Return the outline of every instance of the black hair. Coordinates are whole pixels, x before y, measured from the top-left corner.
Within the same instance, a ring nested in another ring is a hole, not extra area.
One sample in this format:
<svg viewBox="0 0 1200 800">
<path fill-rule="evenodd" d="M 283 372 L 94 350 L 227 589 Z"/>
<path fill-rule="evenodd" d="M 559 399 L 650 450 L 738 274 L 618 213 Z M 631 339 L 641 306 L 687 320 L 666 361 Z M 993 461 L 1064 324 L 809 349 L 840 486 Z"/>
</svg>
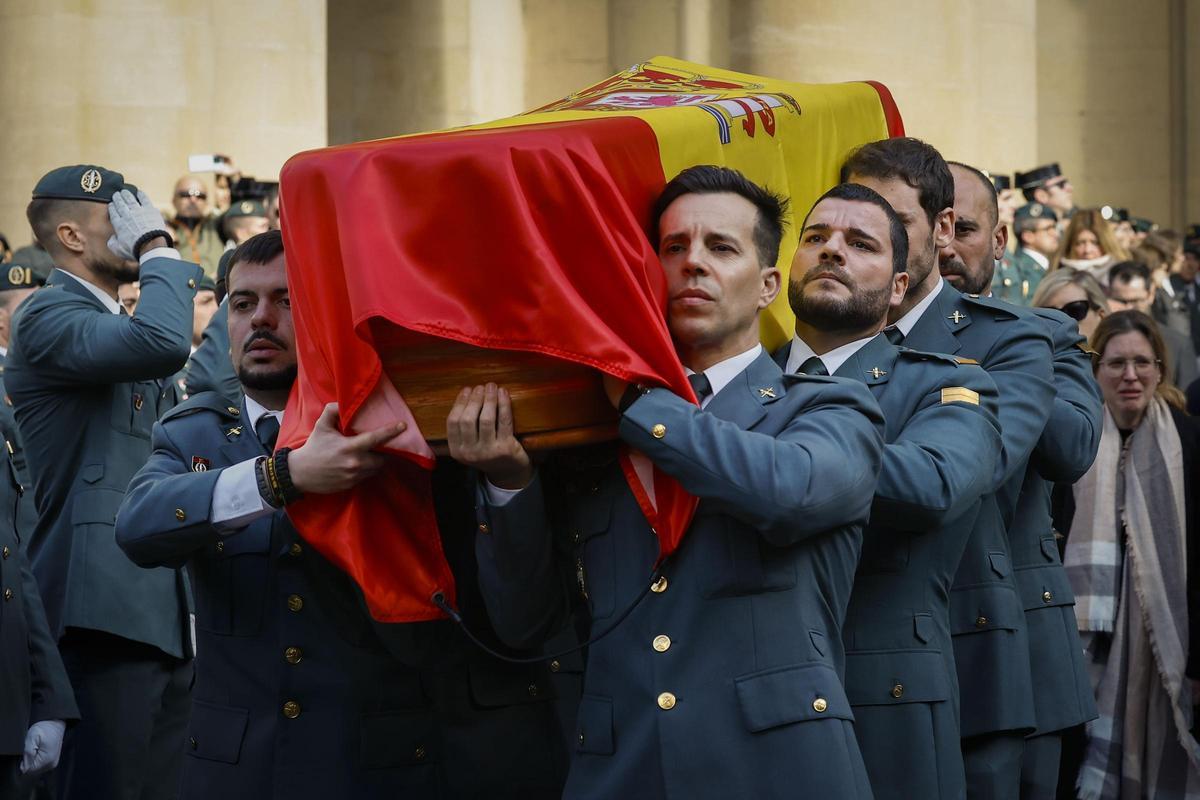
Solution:
<svg viewBox="0 0 1200 800">
<path fill-rule="evenodd" d="M 987 196 L 989 199 L 989 206 L 991 214 L 991 221 L 993 229 L 999 220 L 998 192 L 992 180 L 983 172 L 977 168 L 961 162 L 953 161 L 949 161 L 947 166 L 955 166 L 964 169 L 977 178 L 981 183 L 987 187 Z"/>
<path fill-rule="evenodd" d="M 813 205 L 804 219 L 801 229 L 802 236 L 813 209 L 825 199 L 836 199 L 854 202 L 864 202 L 874 205 L 883 211 L 889 223 L 889 237 L 892 251 L 893 273 L 906 272 L 908 256 L 908 237 L 902 221 L 891 205 L 882 196 L 872 189 L 860 184 L 840 183 L 823 194 Z"/>
<path fill-rule="evenodd" d="M 1130 283 L 1139 279 L 1143 280 L 1148 288 L 1152 287 L 1151 278 L 1151 270 L 1146 264 L 1136 261 L 1128 260 L 1119 262 L 1111 266 L 1108 273 L 1108 282 L 1110 286 L 1115 283 Z"/>
<path fill-rule="evenodd" d="M 229 258 L 224 281 L 225 288 L 228 289 L 231 277 L 236 265 L 243 263 L 256 264 L 266 264 L 284 252 L 284 246 L 281 230 L 270 230 L 251 237 L 241 244 L 237 246 Z"/>
<path fill-rule="evenodd" d="M 938 214 L 947 208 L 953 208 L 954 192 L 953 178 L 945 161 L 937 150 L 923 141 L 912 137 L 900 137 L 876 141 L 863 145 L 851 153 L 840 170 L 839 179 L 844 184 L 852 176 L 856 176 L 886 180 L 898 177 L 918 192 L 919 202 L 932 228 Z"/>
<path fill-rule="evenodd" d="M 54 198 L 38 198 L 31 200 L 26 210 L 26 216 L 34 235 L 35 241 L 48 253 L 58 253 L 59 244 L 57 230 L 59 224 L 73 216 L 73 212 L 78 210 L 78 203 L 92 201 L 79 201 Z"/>
<path fill-rule="evenodd" d="M 685 169 L 668 182 L 654 204 L 652 210 L 652 229 L 651 240 L 657 250 L 660 243 L 659 221 L 666 210 L 674 201 L 687 194 L 733 193 L 746 199 L 757 208 L 757 219 L 754 230 L 754 242 L 761 268 L 774 267 L 778 258 L 788 206 L 787 199 L 749 180 L 740 172 L 731 168 L 712 165 L 699 165 Z"/>
</svg>

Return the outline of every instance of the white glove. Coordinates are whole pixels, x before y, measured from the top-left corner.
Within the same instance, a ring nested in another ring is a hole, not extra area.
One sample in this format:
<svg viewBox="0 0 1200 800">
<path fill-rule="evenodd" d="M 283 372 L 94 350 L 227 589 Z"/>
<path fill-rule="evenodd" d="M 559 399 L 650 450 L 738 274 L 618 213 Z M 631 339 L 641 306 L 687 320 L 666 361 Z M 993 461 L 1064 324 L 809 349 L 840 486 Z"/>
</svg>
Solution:
<svg viewBox="0 0 1200 800">
<path fill-rule="evenodd" d="M 37 775 L 55 768 L 59 762 L 66 726 L 65 722 L 60 720 L 46 720 L 34 723 L 28 730 L 25 738 L 23 755 L 20 764 L 20 773 L 28 775 Z"/>
<path fill-rule="evenodd" d="M 108 211 L 115 233 L 108 241 L 108 247 L 113 253 L 126 260 L 137 260 L 138 254 L 134 252 L 134 247 L 145 234 L 155 231 L 167 232 L 167 226 L 161 214 L 154 206 L 144 191 L 139 190 L 136 198 L 127 190 L 122 190 L 114 195 L 108 206 Z"/>
</svg>

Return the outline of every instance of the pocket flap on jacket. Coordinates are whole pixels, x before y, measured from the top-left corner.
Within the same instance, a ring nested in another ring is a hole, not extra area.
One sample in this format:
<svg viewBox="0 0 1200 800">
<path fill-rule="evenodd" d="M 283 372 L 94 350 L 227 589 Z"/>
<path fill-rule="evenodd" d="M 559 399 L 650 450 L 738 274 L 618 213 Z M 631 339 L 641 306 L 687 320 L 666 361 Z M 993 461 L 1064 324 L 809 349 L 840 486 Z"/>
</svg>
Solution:
<svg viewBox="0 0 1200 800">
<path fill-rule="evenodd" d="M 365 769 L 387 768 L 435 762 L 439 758 L 433 712 L 425 710 L 386 712 L 364 715 L 361 722 L 361 764 Z"/>
<path fill-rule="evenodd" d="M 540 665 L 507 665 L 495 663 L 472 662 L 468 664 L 468 677 L 471 696 L 476 705 L 486 708 L 494 708 L 545 701 L 556 697 L 556 692 L 546 674 L 545 661 Z"/>
<path fill-rule="evenodd" d="M 579 498 L 569 513 L 567 531 L 571 538 L 577 543 L 582 542 L 608 530 L 611 517 L 612 497 L 607 495 L 601 495 Z"/>
<path fill-rule="evenodd" d="M 832 667 L 823 663 L 815 662 L 775 669 L 735 678 L 735 688 L 744 722 L 748 730 L 757 732 L 792 723 L 830 718 L 853 720 L 853 716 L 841 682 Z"/>
<path fill-rule="evenodd" d="M 1020 570 L 1017 574 L 1018 589 L 1024 609 L 1028 611 L 1043 608 L 1074 605 L 1075 599 L 1065 570 L 1057 564 L 1046 565 Z"/>
<path fill-rule="evenodd" d="M 602 755 L 611 755 L 614 751 L 613 718 L 612 702 L 610 698 L 593 695 L 582 695 L 577 715 L 576 748 L 578 752 Z"/>
<path fill-rule="evenodd" d="M 1052 536 L 1044 537 L 1040 540 L 1041 549 L 1044 556 L 1048 562 L 1059 563 L 1061 562 L 1057 540 Z"/>
<path fill-rule="evenodd" d="M 850 653 L 846 654 L 846 689 L 852 706 L 942 702 L 951 698 L 950 683 L 943 654 L 936 652 L 895 651 Z"/>
<path fill-rule="evenodd" d="M 1006 553 L 998 551 L 989 551 L 987 555 L 993 572 L 1000 577 L 1007 577 L 1011 572 L 1009 559 Z"/>
<path fill-rule="evenodd" d="M 101 524 L 114 525 L 124 494 L 120 490 L 101 488 L 93 488 L 76 492 L 71 501 L 71 520 L 73 524 Z"/>
<path fill-rule="evenodd" d="M 1024 624 L 1024 612 L 1016 592 L 1006 584 L 993 584 L 974 586 L 952 590 L 950 601 L 950 627 L 952 636 L 973 633 L 981 633 L 997 629 L 1016 630 Z"/>
<path fill-rule="evenodd" d="M 248 710 L 220 706 L 193 700 L 189 731 L 188 747 L 191 755 L 198 758 L 232 764 L 238 763 L 240 751 L 248 722 Z"/>
</svg>

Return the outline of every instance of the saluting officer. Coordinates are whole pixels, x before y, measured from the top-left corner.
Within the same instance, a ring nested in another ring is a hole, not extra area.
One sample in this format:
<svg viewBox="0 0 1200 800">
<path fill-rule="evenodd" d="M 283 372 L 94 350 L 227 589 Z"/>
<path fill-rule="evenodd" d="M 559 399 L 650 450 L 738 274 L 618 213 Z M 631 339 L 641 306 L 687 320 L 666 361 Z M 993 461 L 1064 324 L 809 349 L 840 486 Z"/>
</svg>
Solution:
<svg viewBox="0 0 1200 800">
<path fill-rule="evenodd" d="M 758 316 L 781 289 L 776 262 L 782 230 L 783 201 L 731 169 L 698 165 L 670 180 L 654 207 L 655 241 L 666 274 L 668 326 L 701 406 L 662 388 L 629 387 L 609 377 L 609 397 L 621 412 L 619 436 L 700 499 L 695 517 L 677 551 L 656 571 L 659 544 L 609 445 L 577 453 L 537 473 L 513 433 L 510 399 L 493 385 L 463 391 L 447 422 L 451 454 L 487 474 L 477 542 L 482 586 L 496 628 L 511 645 L 538 645 L 564 624 L 573 601 L 586 603 L 593 621 L 566 798 L 767 797 L 795 789 L 816 797 L 869 798 L 871 794 L 843 684 L 842 624 L 879 466 L 881 416 L 869 390 L 854 380 L 783 373 L 758 342 Z"/>
<path fill-rule="evenodd" d="M 117 548 L 112 525 L 130 479 L 150 454 L 150 428 L 173 396 L 168 381 L 187 359 L 192 328 L 193 296 L 202 273 L 200 266 L 179 260 L 159 211 L 119 174 L 94 165 L 80 165 L 54 169 L 37 183 L 27 214 L 36 237 L 58 264 L 44 287 L 24 303 L 15 318 L 6 366 L 5 381 L 27 451 L 39 519 L 27 546 L 45 605 L 51 633 L 57 638 L 80 707 L 82 722 L 68 733 L 59 774 L 60 798 L 170 797 L 176 789 L 189 701 L 191 647 L 184 577 L 175 569 L 142 571 Z M 136 317 L 125 316 L 116 298 L 118 284 L 140 280 L 141 298 Z"/>
<path fill-rule="evenodd" d="M 1026 740 L 1022 762 L 1021 795 L 1024 800 L 1048 800 L 1056 795 L 1063 731 L 1098 717 L 1073 610 L 1074 596 L 1061 561 L 1050 517 L 1051 482 L 1072 483 L 1082 477 L 1095 459 L 1102 428 L 1102 402 L 1088 349 L 1075 321 L 1055 309 L 1031 309 L 1049 333 L 1053 348 L 1053 378 L 1056 392 L 1048 421 L 1024 469 L 1014 474 L 999 491 L 1001 507 L 1014 509 L 1008 529 L 1013 565 L 1028 628 L 1037 728 Z M 981 172 L 965 164 L 950 164 L 955 184 L 955 209 L 960 218 L 984 220 L 977 234 L 961 228 L 952 245 L 941 252 L 941 263 L 962 275 L 964 292 L 984 291 L 989 283 L 995 237 L 985 235 L 989 224 L 994 224 L 995 194 Z"/>
<path fill-rule="evenodd" d="M 876 798 L 958 799 L 966 793 L 959 734 L 959 698 L 950 628 L 949 598 L 952 582 L 985 493 L 989 493 L 1000 440 L 996 415 L 997 390 L 987 374 L 969 361 L 897 347 L 881 334 L 890 308 L 902 304 L 907 286 L 907 236 L 902 222 L 883 198 L 865 186 L 841 183 L 818 200 L 804 221 L 791 271 L 789 300 L 796 317 L 796 338 L 777 355 L 788 372 L 825 372 L 867 383 L 885 415 L 885 443 L 882 466 L 843 633 L 847 651 L 846 688 L 855 715 L 857 735 Z"/>
<path fill-rule="evenodd" d="M 906 347 L 974 359 L 984 367 L 997 386 L 1002 446 L 993 478 L 993 491 L 1022 470 L 1044 427 L 1054 395 L 1049 335 L 1033 312 L 985 298 L 962 294 L 937 270 L 938 250 L 950 245 L 954 236 L 954 180 L 946 163 L 934 148 L 914 138 L 899 138 L 869 143 L 854 153 L 843 167 L 843 176 L 873 188 L 890 202 L 908 231 L 910 287 L 902 305 L 888 314 L 892 324 L 885 332 Z M 950 605 L 951 627 L 962 702 L 960 719 L 968 797 L 1017 798 L 1024 737 L 1036 724 L 1024 609 L 1014 579 L 1006 527 L 1012 516 L 1012 506 L 1002 507 L 997 494 L 986 495 L 955 577 Z"/>
<path fill-rule="evenodd" d="M 328 406 L 302 448 L 275 451 L 274 444 L 298 366 L 282 239 L 278 230 L 255 236 L 236 249 L 229 265 L 229 333 L 244 395 L 237 407 L 213 392 L 197 394 L 165 415 L 153 431 L 154 454 L 133 480 L 117 521 L 117 540 L 130 558 L 145 567 L 187 565 L 195 595 L 199 656 L 181 792 L 184 798 L 310 798 L 557 797 L 562 787 L 561 740 L 549 692 L 537 693 L 546 683 L 545 667 L 510 667 L 474 649 L 449 622 L 396 625 L 375 624 L 354 581 L 301 540 L 282 506 L 305 493 L 328 494 L 347 490 L 385 467 L 385 457 L 370 451 L 402 430 L 403 424 L 355 436 L 339 433 L 336 406 Z M 438 511 L 441 534 L 470 543 L 475 526 L 472 497 L 463 480 L 458 519 Z M 467 598 L 474 576 L 459 575 Z"/>
</svg>

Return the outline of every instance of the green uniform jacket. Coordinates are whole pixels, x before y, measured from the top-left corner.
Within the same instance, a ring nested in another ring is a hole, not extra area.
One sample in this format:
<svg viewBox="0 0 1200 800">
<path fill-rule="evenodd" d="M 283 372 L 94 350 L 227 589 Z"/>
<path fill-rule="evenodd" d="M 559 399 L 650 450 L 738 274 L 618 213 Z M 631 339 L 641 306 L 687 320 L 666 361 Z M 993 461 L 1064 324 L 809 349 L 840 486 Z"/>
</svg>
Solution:
<svg viewBox="0 0 1200 800">
<path fill-rule="evenodd" d="M 99 630 L 151 645 L 179 658 L 189 654 L 186 589 L 182 573 L 173 569 L 144 570 L 131 563 L 115 542 L 114 521 L 130 480 L 149 457 L 151 427 L 174 397 L 168 378 L 182 367 L 189 355 L 195 287 L 202 275 L 199 266 L 173 259 L 155 257 L 140 266 L 141 297 L 136 317 L 112 314 L 87 288 L 62 270 L 52 272 L 47 284 L 20 307 L 14 321 L 5 378 L 28 459 L 39 518 L 27 547 L 42 594 L 51 631 L 60 637 L 67 626 Z"/>
</svg>

